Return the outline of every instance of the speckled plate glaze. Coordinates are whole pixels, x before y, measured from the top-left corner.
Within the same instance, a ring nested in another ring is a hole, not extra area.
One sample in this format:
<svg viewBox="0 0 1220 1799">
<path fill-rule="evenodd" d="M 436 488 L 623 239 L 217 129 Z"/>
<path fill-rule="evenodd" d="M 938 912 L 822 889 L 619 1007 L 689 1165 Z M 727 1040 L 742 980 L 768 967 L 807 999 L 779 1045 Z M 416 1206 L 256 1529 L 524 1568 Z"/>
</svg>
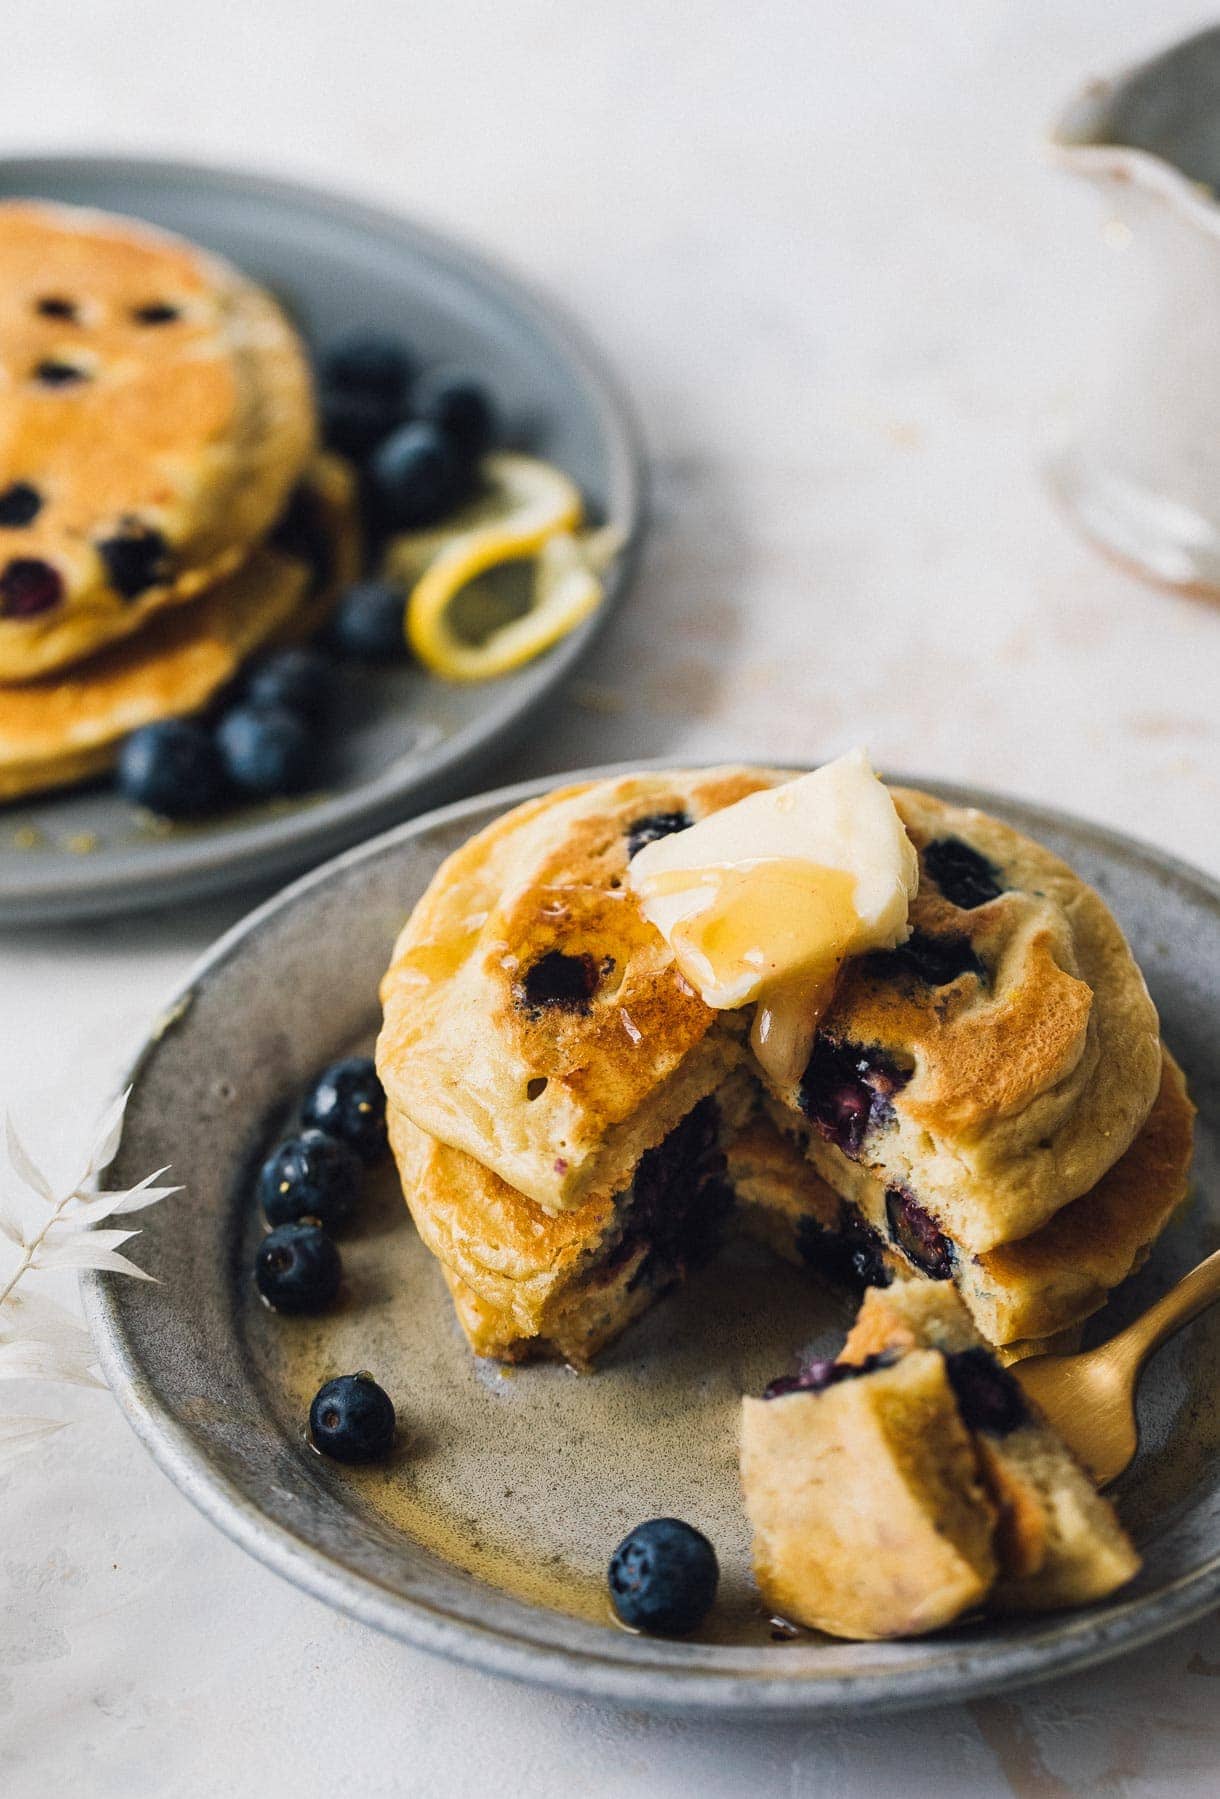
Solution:
<svg viewBox="0 0 1220 1799">
<path fill-rule="evenodd" d="M 416 346 L 425 361 L 458 364 L 484 379 L 499 400 L 513 440 L 558 464 L 578 482 L 594 515 L 617 523 L 626 539 L 599 612 L 545 656 L 505 678 L 476 686 L 441 682 L 416 669 L 344 670 L 325 789 L 296 802 L 253 806 L 202 825 L 158 835 L 107 785 L 0 809 L 0 924 L 31 924 L 167 903 L 289 875 L 396 821 L 467 790 L 476 772 L 520 734 L 588 647 L 631 578 L 642 528 L 642 462 L 628 408 L 596 353 L 560 312 L 472 252 L 416 224 L 340 198 L 263 177 L 176 163 L 92 157 L 0 159 L 0 199 L 20 194 L 85 204 L 149 219 L 220 251 L 280 295 L 313 344 L 350 327 L 388 328 Z"/>
<path fill-rule="evenodd" d="M 88 1276 L 85 1295 L 108 1377 L 131 1422 L 166 1472 L 202 1510 L 248 1550 L 311 1593 L 400 1639 L 492 1671 L 631 1706 L 753 1716 L 899 1707 L 957 1699 L 1084 1666 L 1156 1637 L 1203 1613 L 1220 1598 L 1220 1307 L 1197 1322 L 1153 1363 L 1142 1394 L 1143 1452 L 1116 1492 L 1147 1561 L 1138 1582 L 1111 1602 L 1079 1613 L 974 1625 L 909 1644 L 843 1644 L 808 1632 L 775 1641 L 751 1587 L 735 1460 L 737 1398 L 785 1367 L 799 1344 L 828 1352 L 845 1320 L 845 1301 L 811 1279 L 739 1247 L 646 1317 L 588 1378 L 551 1365 L 505 1372 L 472 1359 L 454 1324 L 439 1272 L 416 1238 L 388 1170 L 373 1187 L 362 1226 L 343 1243 L 348 1290 L 337 1312 L 319 1322 L 279 1319 L 252 1302 L 248 1270 L 257 1231 L 252 1173 L 307 1078 L 336 1053 L 370 1040 L 377 1021 L 375 990 L 399 925 L 445 855 L 542 782 L 465 802 L 401 827 L 298 882 L 223 938 L 168 1008 L 136 1065 L 125 1137 L 111 1178 L 127 1184 L 169 1161 L 188 1191 L 148 1215 L 139 1254 L 159 1286 Z M 1120 837 L 987 794 L 936 786 L 949 799 L 984 806 L 1050 844 L 1102 890 L 1129 932 L 1201 1110 L 1195 1202 L 1100 1323 L 1099 1337 L 1126 1321 L 1220 1240 L 1220 1196 L 1215 1179 L 1220 1108 L 1220 891 L 1204 877 Z M 708 1628 L 692 1641 L 654 1641 L 617 1629 L 603 1600 L 608 1552 L 631 1523 L 664 1512 L 688 1517 L 715 1540 L 722 1564 L 722 1591 Z M 406 1444 L 389 1469 L 355 1473 L 326 1464 L 303 1440 L 307 1401 L 323 1377 L 368 1366 L 396 1398 Z"/>
</svg>

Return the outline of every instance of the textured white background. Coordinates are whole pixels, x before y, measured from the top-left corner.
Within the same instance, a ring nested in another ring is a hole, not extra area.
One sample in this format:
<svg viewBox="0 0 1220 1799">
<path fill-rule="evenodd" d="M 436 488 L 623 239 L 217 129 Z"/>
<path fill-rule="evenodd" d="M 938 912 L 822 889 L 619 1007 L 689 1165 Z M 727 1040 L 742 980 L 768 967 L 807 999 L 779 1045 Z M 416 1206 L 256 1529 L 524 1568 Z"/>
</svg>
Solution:
<svg viewBox="0 0 1220 1799">
<path fill-rule="evenodd" d="M 9 0 L 0 23 L 0 148 L 133 148 L 263 166 L 385 199 L 498 251 L 582 312 L 635 393 L 656 468 L 657 518 L 643 579 L 576 689 L 541 725 L 510 774 L 643 753 L 823 756 L 865 739 L 883 765 L 1007 788 L 1114 824 L 1218 869 L 1215 704 L 1220 614 L 1134 585 L 1076 542 L 1050 508 L 1037 478 L 1038 441 L 1108 330 L 1102 202 L 1041 165 L 1039 129 L 1075 84 L 1205 20 L 1197 5 L 1136 0 L 876 0 L 868 7 L 671 0 L 304 4 Z M 750 1731 L 611 1714 L 453 1669 L 382 1640 L 297 1594 L 228 1545 L 156 1472 L 103 1395 L 64 1401 L 81 1423 L 0 1477 L 0 1788 L 14 1799 L 68 1790 L 107 1796 L 380 1794 L 659 1795 L 1214 1793 L 1220 1780 L 1220 1627 L 1213 1621 L 1123 1663 L 1028 1694 L 912 1717 Z M 80 1136 L 157 1002 L 244 903 L 228 901 L 168 916 L 0 939 L 0 1090 L 48 1156 Z"/>
</svg>

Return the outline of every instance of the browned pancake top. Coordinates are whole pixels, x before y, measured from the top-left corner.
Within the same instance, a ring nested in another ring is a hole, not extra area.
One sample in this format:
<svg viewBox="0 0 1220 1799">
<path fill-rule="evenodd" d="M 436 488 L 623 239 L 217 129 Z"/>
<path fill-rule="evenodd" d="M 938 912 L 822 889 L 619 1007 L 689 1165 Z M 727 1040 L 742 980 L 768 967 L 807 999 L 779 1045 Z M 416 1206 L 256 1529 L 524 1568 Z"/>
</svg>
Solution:
<svg viewBox="0 0 1220 1799">
<path fill-rule="evenodd" d="M 150 610 L 198 591 L 232 568 L 272 525 L 313 447 L 314 431 L 311 379 L 297 335 L 273 299 L 221 261 L 152 228 L 81 209 L 0 202 L 0 682 L 26 680 L 72 661 L 137 628 Z"/>
</svg>

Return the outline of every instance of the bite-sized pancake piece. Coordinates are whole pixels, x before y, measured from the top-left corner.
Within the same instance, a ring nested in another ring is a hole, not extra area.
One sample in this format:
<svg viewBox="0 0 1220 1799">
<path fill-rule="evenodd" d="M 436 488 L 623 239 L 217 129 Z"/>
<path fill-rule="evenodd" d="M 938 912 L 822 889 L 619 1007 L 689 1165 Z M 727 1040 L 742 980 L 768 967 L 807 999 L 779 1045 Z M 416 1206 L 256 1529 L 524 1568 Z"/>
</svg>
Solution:
<svg viewBox="0 0 1220 1799">
<path fill-rule="evenodd" d="M 712 1012 L 681 976 L 663 939 L 643 918 L 624 878 L 633 848 L 777 780 L 768 771 L 724 768 L 700 772 L 642 773 L 559 790 L 515 809 L 479 834 L 443 864 L 400 935 L 382 989 L 384 1022 L 377 1049 L 378 1070 L 392 1105 L 438 1141 L 465 1152 L 548 1212 L 561 1212 L 624 1190 L 643 1152 L 659 1144 L 703 1097 L 717 1090 L 744 1061 L 745 1014 Z"/>
<path fill-rule="evenodd" d="M 1161 1077 L 1158 1019 L 1143 979 L 1117 924 L 1098 895 L 1056 856 L 995 818 L 899 787 L 894 801 L 921 858 L 921 881 L 910 911 L 911 936 L 899 949 L 846 962 L 801 1083 L 776 1097 L 846 1159 L 867 1169 L 888 1189 L 901 1190 L 922 1218 L 973 1256 L 1033 1233 L 1065 1205 L 1089 1190 L 1129 1147 L 1153 1107 Z"/>
<path fill-rule="evenodd" d="M 461 1322 L 476 1353 L 511 1361 L 553 1356 L 584 1367 L 646 1307 L 717 1252 L 728 1225 L 733 1199 L 726 1177 L 724 1143 L 753 1101 L 747 1081 L 741 1076 L 715 1099 L 705 1098 L 655 1147 L 643 1155 L 628 1189 L 615 1199 L 597 1198 L 563 1214 L 550 1214 L 462 1151 L 440 1144 L 391 1106 L 388 1115 L 389 1136 L 407 1202 L 422 1240 L 443 1265 Z"/>
<path fill-rule="evenodd" d="M 895 1272 L 955 1282 L 979 1330 L 990 1343 L 1025 1354 L 1041 1353 L 1041 1342 L 1083 1322 L 1104 1305 L 1111 1291 L 1138 1268 L 1186 1194 L 1192 1153 L 1194 1109 L 1177 1062 L 1164 1050 L 1161 1085 L 1151 1113 L 1129 1149 L 1089 1192 L 1067 1205 L 1031 1235 L 973 1257 L 933 1224 L 901 1189 L 892 1188 L 769 1100 L 769 1117 L 790 1137 L 789 1156 L 805 1148 L 811 1179 L 804 1186 L 788 1168 L 774 1171 L 767 1199 L 772 1214 L 784 1209 L 789 1237 L 810 1263 L 834 1274 L 840 1262 L 854 1259 L 872 1284 L 886 1284 Z M 773 1163 L 782 1154 L 772 1143 L 769 1153 Z"/>
<path fill-rule="evenodd" d="M 912 1636 L 942 1627 L 979 1608 L 996 1580 L 995 1509 L 988 1495 L 970 1435 L 962 1421 L 942 1355 L 914 1350 L 891 1365 L 819 1392 L 797 1391 L 767 1400 L 747 1398 L 742 1403 L 740 1466 L 744 1498 L 752 1529 L 755 1576 L 767 1607 L 787 1619 L 844 1638 L 871 1639 Z"/>
<path fill-rule="evenodd" d="M 235 676 L 244 662 L 266 643 L 297 638 L 321 623 L 343 584 L 353 579 L 359 567 L 359 534 L 355 519 L 354 481 L 349 470 L 335 459 L 321 456 L 302 485 L 298 504 L 315 521 L 318 553 L 312 555 L 296 529 L 276 534 L 235 572 L 198 599 L 153 620 L 138 636 L 115 644 L 70 671 L 0 691 L 0 802 L 85 780 L 115 765 L 124 736 L 145 724 L 202 710 Z"/>
<path fill-rule="evenodd" d="M 0 202 L 0 683 L 25 681 L 64 666 L 138 630 L 153 611 L 201 593 L 234 570 L 272 527 L 314 448 L 314 401 L 306 356 L 296 333 L 275 300 L 225 262 L 150 226 L 88 210 L 26 201 Z"/>
<path fill-rule="evenodd" d="M 1109 1503 L 1098 1495 L 1069 1451 L 982 1342 L 954 1289 L 917 1280 L 868 1290 L 841 1355 L 774 1382 L 765 1398 L 743 1400 L 740 1465 L 746 1507 L 753 1527 L 755 1572 L 765 1603 L 788 1618 L 846 1637 L 875 1638 L 918 1634 L 980 1609 L 1041 1611 L 1081 1604 L 1109 1595 L 1137 1572 L 1140 1560 Z"/>
<path fill-rule="evenodd" d="M 1095 1489 L 1086 1473 L 1013 1377 L 995 1364 L 959 1298 L 948 1289 L 908 1282 L 885 1291 L 870 1290 L 839 1360 L 860 1366 L 876 1355 L 939 1352 L 945 1359 L 963 1420 L 973 1434 L 985 1481 L 998 1511 L 996 1544 L 1000 1568 L 989 1605 L 998 1610 L 1048 1610 L 1089 1603 L 1114 1591 L 1137 1573 L 1140 1559 L 1111 1506 Z"/>
</svg>

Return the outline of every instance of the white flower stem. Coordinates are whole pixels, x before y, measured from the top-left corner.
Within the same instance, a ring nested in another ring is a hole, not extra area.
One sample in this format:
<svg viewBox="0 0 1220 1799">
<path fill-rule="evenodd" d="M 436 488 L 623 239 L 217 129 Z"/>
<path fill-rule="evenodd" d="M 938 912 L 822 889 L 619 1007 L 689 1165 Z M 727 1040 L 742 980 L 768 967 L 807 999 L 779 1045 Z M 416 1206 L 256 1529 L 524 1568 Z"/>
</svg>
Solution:
<svg viewBox="0 0 1220 1799">
<path fill-rule="evenodd" d="M 75 1189 L 56 1204 L 45 1224 L 32 1241 L 25 1246 L 24 1253 L 11 1276 L 0 1291 L 0 1309 L 4 1305 L 22 1277 L 32 1265 L 34 1257 L 50 1230 L 60 1218 L 64 1210 L 79 1195 Z"/>
</svg>

